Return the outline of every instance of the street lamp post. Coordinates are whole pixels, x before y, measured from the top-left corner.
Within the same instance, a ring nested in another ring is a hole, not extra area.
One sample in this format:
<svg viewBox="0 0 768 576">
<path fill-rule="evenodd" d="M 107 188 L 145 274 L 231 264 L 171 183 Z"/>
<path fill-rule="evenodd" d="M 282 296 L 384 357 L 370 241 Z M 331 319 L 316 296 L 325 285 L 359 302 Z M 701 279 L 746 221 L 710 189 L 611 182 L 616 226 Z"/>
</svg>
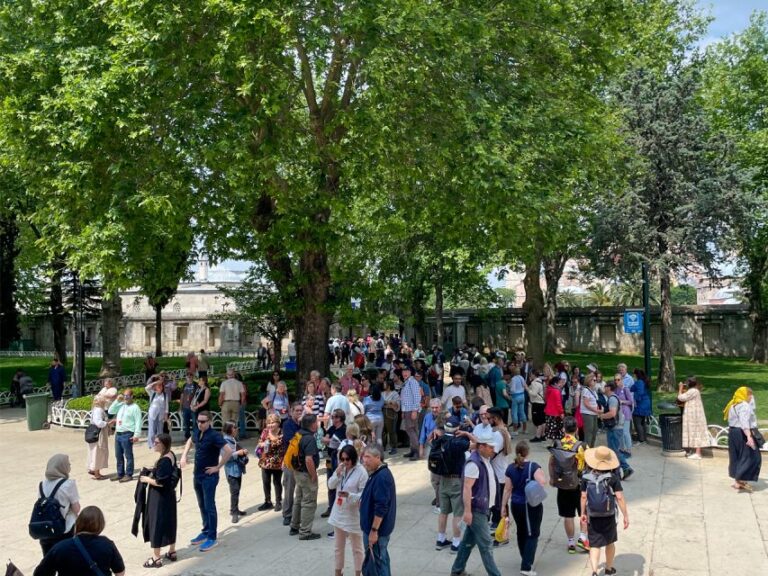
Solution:
<svg viewBox="0 0 768 576">
<path fill-rule="evenodd" d="M 643 300 L 644 313 L 643 320 L 644 352 L 644 362 L 645 372 L 650 383 L 651 379 L 651 344 L 650 321 L 650 297 L 649 274 L 649 268 L 647 263 L 642 263 L 642 278 Z"/>
</svg>

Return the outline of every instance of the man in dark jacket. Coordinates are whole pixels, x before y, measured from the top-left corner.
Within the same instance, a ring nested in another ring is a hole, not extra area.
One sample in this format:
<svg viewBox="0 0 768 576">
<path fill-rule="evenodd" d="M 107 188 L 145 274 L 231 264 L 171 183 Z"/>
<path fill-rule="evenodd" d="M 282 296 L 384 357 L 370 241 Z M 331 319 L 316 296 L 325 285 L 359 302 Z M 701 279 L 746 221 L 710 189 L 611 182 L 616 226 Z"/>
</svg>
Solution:
<svg viewBox="0 0 768 576">
<path fill-rule="evenodd" d="M 382 453 L 376 444 L 371 444 L 364 449 L 362 458 L 364 466 L 369 474 L 360 502 L 360 522 L 363 535 L 364 548 L 372 555 L 379 576 L 391 576 L 390 561 L 388 553 L 388 543 L 395 524 L 396 512 L 396 494 L 394 478 L 387 466 L 382 460 Z"/>
</svg>

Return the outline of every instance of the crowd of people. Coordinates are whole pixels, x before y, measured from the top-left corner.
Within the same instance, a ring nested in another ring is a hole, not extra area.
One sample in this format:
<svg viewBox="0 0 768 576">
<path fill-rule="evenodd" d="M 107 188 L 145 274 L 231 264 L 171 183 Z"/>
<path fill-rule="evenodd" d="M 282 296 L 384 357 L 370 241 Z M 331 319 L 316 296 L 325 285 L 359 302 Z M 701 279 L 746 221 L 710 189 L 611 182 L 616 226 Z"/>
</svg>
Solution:
<svg viewBox="0 0 768 576">
<path fill-rule="evenodd" d="M 204 553 L 218 545 L 219 528 L 215 496 L 222 468 L 229 488 L 232 524 L 248 513 L 239 505 L 242 480 L 252 455 L 261 471 L 264 499 L 256 510 L 279 513 L 288 535 L 305 542 L 323 537 L 314 528 L 322 475 L 329 505 L 320 515 L 333 529 L 326 535 L 335 542 L 335 575 L 342 573 L 348 543 L 356 575 L 369 563 L 383 576 L 391 573 L 388 546 L 396 515 L 395 477 L 386 462 L 406 444 L 405 460 L 425 462 L 433 492 L 432 507 L 436 515 L 436 549 L 455 553 L 451 576 L 464 575 L 468 559 L 476 546 L 488 575 L 500 574 L 493 553 L 515 536 L 523 576 L 533 576 L 547 484 L 557 489 L 557 515 L 563 518 L 567 554 L 588 553 L 594 575 L 604 553 L 605 574 L 613 574 L 619 512 L 625 529 L 630 525 L 622 485 L 635 471 L 630 465 L 633 448 L 646 441 L 651 410 L 650 383 L 641 369 L 630 374 L 623 363 L 606 382 L 597 366 L 589 363 L 583 371 L 565 361 L 537 369 L 526 355 L 464 348 L 448 362 L 437 346 L 426 355 L 420 345 L 409 347 L 405 341 L 374 336 L 338 346 L 343 363 L 337 380 L 313 370 L 293 395 L 276 370 L 265 388 L 263 425 L 252 453 L 240 443 L 246 390 L 241 378 L 229 370 L 219 389 L 223 430 L 214 430 L 207 379 L 189 373 L 180 396 L 185 444 L 178 463 L 167 428 L 170 394 L 176 385 L 161 374 L 148 374 L 146 389 L 150 396 L 147 443 L 159 455 L 154 467 L 140 472 L 135 494 L 134 535 L 140 531 L 152 552 L 143 567 L 154 568 L 177 559 L 177 482 L 193 456 L 192 481 L 201 519 L 201 531 L 190 543 Z M 105 521 L 97 507 L 81 508 L 67 455 L 55 455 L 49 463 L 40 493 L 58 499 L 65 522 L 63 533 L 40 541 L 45 557 L 35 574 L 72 573 L 60 560 L 81 530 L 78 515 L 93 508 L 81 531 L 89 537 L 80 539 L 105 574 L 123 572 L 122 558 L 112 542 L 100 536 Z M 105 478 L 101 471 L 108 466 L 110 428 L 113 432 L 117 474 L 112 478 L 123 483 L 134 479 L 133 447 L 141 437 L 142 414 L 128 389 L 121 394 L 107 385 L 94 399 L 92 421 L 98 428 L 98 441 L 89 444 L 88 471 L 96 481 Z M 756 426 L 754 400 L 749 388 L 739 388 L 723 413 L 729 424 L 730 473 L 736 490 L 749 491 L 759 475 L 761 438 Z M 701 448 L 709 446 L 699 381 L 690 377 L 679 389 L 678 401 L 683 405 L 683 440 L 691 459 L 701 458 Z M 551 454 L 546 462 L 531 461 L 530 443 L 548 442 Z M 65 480 L 54 494 L 55 483 Z"/>
</svg>

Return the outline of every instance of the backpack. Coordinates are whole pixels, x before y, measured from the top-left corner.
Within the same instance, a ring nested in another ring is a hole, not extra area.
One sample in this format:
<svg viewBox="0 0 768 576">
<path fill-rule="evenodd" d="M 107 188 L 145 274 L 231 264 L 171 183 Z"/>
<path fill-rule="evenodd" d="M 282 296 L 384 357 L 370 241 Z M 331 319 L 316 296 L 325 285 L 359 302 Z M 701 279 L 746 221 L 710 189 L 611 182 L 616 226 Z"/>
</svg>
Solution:
<svg viewBox="0 0 768 576">
<path fill-rule="evenodd" d="M 451 440 L 455 437 L 443 435 L 434 440 L 427 461 L 427 466 L 430 472 L 442 476 L 456 474 L 455 455 L 451 445 Z"/>
<path fill-rule="evenodd" d="M 612 476 L 611 472 L 598 474 L 594 471 L 583 475 L 583 479 L 586 480 L 587 506 L 587 512 L 590 517 L 611 517 L 616 515 L 616 503 L 615 494 L 609 483 Z"/>
<path fill-rule="evenodd" d="M 614 429 L 617 425 L 622 424 L 621 419 L 621 407 L 618 398 L 614 395 L 607 397 L 606 404 L 607 405 L 606 410 L 609 411 L 614 407 L 612 401 L 615 398 L 616 415 L 614 417 L 602 420 L 603 425 L 607 429 Z"/>
<path fill-rule="evenodd" d="M 44 495 L 42 481 L 39 485 L 39 490 L 40 496 L 34 505 L 29 525 L 29 534 L 34 539 L 47 539 L 63 535 L 66 532 L 65 527 L 65 520 L 60 510 L 65 507 L 54 497 L 61 486 L 67 479 L 63 477 L 54 487 L 49 496 Z"/>
<path fill-rule="evenodd" d="M 555 445 L 547 449 L 551 454 L 549 466 L 550 478 L 554 487 L 565 490 L 574 490 L 579 488 L 580 481 L 579 466 L 580 468 L 579 452 L 582 448 L 582 442 L 577 442 L 569 448 L 564 447 L 560 441 L 556 441 Z"/>
<path fill-rule="evenodd" d="M 283 463 L 286 468 L 296 471 L 299 466 L 299 461 L 300 443 L 302 436 L 299 430 L 294 435 L 289 442 L 284 456 Z"/>
<path fill-rule="evenodd" d="M 354 362 L 354 366 L 359 369 L 363 368 L 365 365 L 365 358 L 362 352 L 359 352 L 355 357 Z"/>
</svg>

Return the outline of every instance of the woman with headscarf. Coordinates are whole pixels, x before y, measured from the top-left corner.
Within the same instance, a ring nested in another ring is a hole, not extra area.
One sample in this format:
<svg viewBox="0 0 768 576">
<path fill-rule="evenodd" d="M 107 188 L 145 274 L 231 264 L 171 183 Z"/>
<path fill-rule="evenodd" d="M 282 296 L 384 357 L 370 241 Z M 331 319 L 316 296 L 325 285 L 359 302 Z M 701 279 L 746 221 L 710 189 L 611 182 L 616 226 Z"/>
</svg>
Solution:
<svg viewBox="0 0 768 576">
<path fill-rule="evenodd" d="M 55 454 L 48 461 L 45 473 L 45 479 L 40 483 L 38 491 L 48 498 L 58 485 L 54 496 L 61 506 L 61 514 L 65 521 L 65 533 L 59 536 L 39 540 L 44 556 L 56 544 L 62 540 L 73 537 L 75 523 L 80 510 L 79 496 L 75 480 L 69 478 L 71 467 L 69 456 L 65 454 Z"/>
<path fill-rule="evenodd" d="M 682 429 L 682 446 L 692 451 L 686 456 L 690 459 L 701 460 L 701 447 L 707 447 L 711 445 L 705 413 L 701 395 L 701 385 L 695 377 L 691 376 L 683 383 L 679 383 L 677 401 L 684 403 Z"/>
<path fill-rule="evenodd" d="M 760 449 L 762 445 L 762 437 L 755 434 L 757 430 L 757 424 L 753 393 L 749 387 L 740 387 L 735 392 L 730 402 L 726 405 L 723 414 L 729 425 L 728 447 L 729 451 L 729 476 L 734 478 L 735 482 L 732 486 L 735 490 L 751 492 L 753 488 L 746 482 L 756 482 L 759 476 L 762 460 Z"/>
<path fill-rule="evenodd" d="M 117 395 L 116 388 L 108 388 L 96 395 L 93 400 L 91 415 L 91 423 L 97 426 L 100 430 L 97 442 L 88 443 L 88 473 L 96 480 L 102 480 L 107 478 L 100 473 L 101 469 L 108 467 L 109 453 L 109 431 L 107 409 Z"/>
</svg>

